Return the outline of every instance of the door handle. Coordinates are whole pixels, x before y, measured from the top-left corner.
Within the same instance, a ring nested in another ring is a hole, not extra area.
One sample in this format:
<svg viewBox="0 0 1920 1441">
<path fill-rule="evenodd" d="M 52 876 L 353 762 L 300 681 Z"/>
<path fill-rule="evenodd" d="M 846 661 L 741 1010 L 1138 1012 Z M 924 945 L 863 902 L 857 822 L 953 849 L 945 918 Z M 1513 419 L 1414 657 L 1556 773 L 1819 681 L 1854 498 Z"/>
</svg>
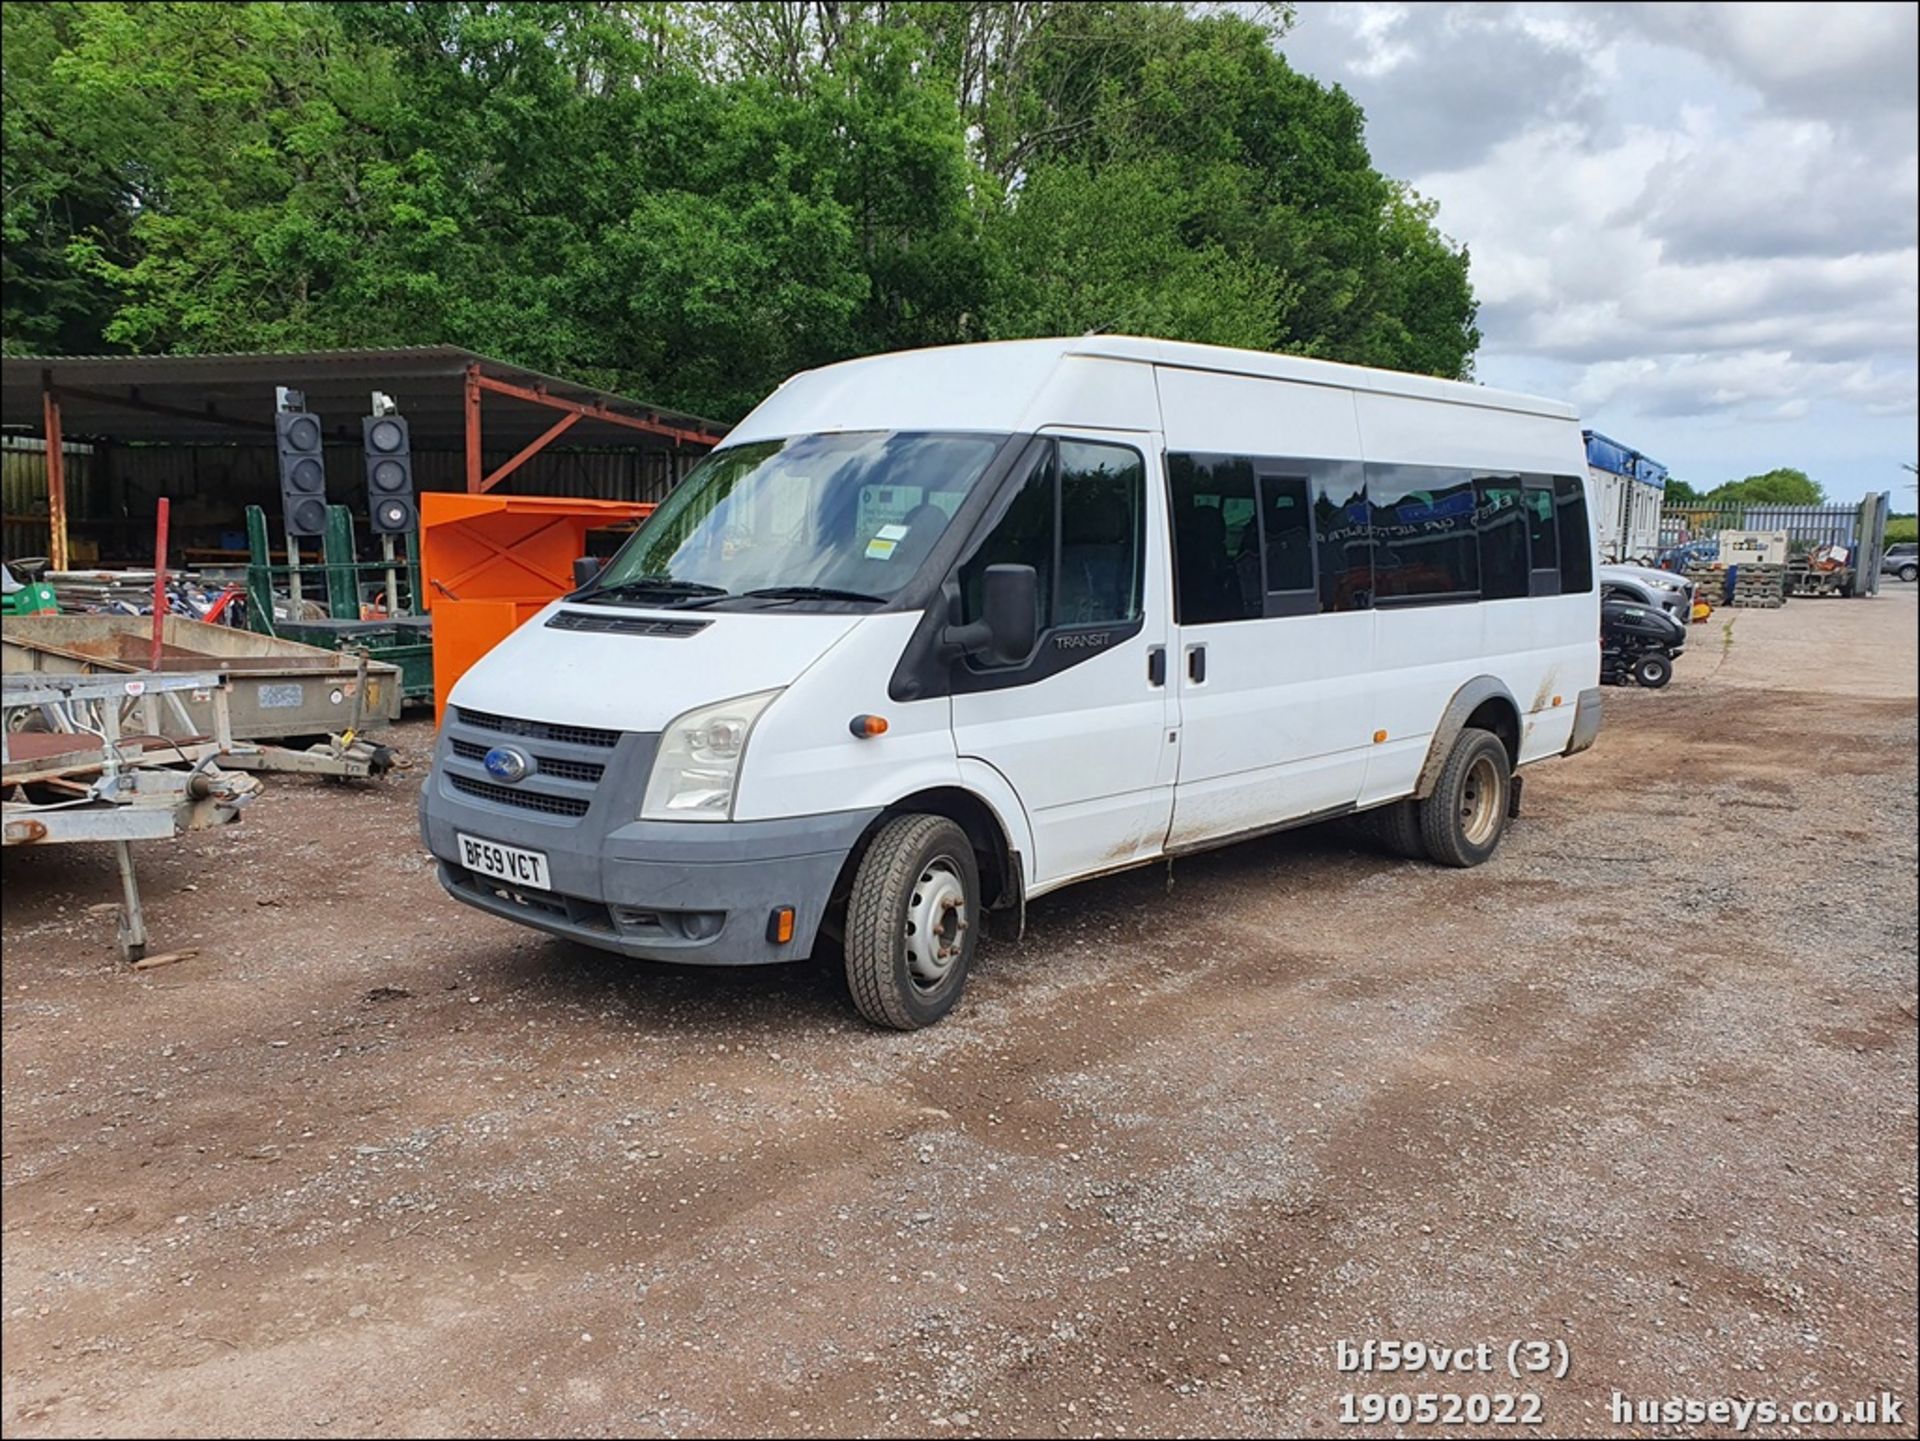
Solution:
<svg viewBox="0 0 1920 1441">
<path fill-rule="evenodd" d="M 1196 684 L 1204 683 L 1206 678 L 1206 646 L 1197 644 L 1189 649 L 1187 659 L 1187 668 L 1190 681 Z"/>
<path fill-rule="evenodd" d="M 1148 675 L 1150 686 L 1163 687 L 1166 681 L 1167 669 L 1166 650 L 1164 646 L 1152 646 L 1148 653 Z"/>
</svg>

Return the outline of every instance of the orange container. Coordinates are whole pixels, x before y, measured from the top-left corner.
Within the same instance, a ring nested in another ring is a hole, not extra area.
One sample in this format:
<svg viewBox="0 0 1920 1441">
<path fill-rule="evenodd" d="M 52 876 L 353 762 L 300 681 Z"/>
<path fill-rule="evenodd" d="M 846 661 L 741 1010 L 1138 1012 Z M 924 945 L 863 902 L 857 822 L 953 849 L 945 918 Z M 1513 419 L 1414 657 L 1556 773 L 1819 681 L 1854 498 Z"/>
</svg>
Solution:
<svg viewBox="0 0 1920 1441">
<path fill-rule="evenodd" d="M 436 721 L 443 717 L 447 697 L 457 679 L 489 650 L 552 600 L 574 589 L 573 560 L 588 553 L 587 535 L 595 530 L 630 529 L 654 510 L 653 504 L 552 497 L 429 492 L 420 494 L 422 601 L 432 618 Z"/>
</svg>

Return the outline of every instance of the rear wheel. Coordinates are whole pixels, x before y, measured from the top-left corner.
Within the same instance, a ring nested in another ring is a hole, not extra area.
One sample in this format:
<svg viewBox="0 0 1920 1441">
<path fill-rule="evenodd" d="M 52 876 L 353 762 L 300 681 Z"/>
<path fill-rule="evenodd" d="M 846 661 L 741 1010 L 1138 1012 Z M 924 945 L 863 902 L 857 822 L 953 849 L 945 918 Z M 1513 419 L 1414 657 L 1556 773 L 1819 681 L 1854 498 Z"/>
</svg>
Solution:
<svg viewBox="0 0 1920 1441">
<path fill-rule="evenodd" d="M 977 860 L 966 835 L 950 818 L 913 813 L 890 820 L 876 833 L 856 872 L 848 902 L 844 946 L 847 981 L 856 1008 L 873 1023 L 907 1031 L 939 1021 L 958 1002 L 979 932 L 980 890 Z"/>
<path fill-rule="evenodd" d="M 1920 579 L 1920 565 L 1910 564 L 1903 564 L 1898 571 L 1898 577 L 1901 581 L 1910 583 Z"/>
<path fill-rule="evenodd" d="M 1664 687 L 1672 679 L 1673 669 L 1671 658 L 1655 653 L 1638 656 L 1633 665 L 1633 672 L 1636 682 L 1643 687 L 1658 689 Z"/>
<path fill-rule="evenodd" d="M 1437 863 L 1458 867 L 1476 866 L 1489 859 L 1497 848 L 1508 819 L 1512 767 L 1505 745 L 1493 733 L 1475 728 L 1463 729 L 1439 776 L 1431 795 L 1419 805 L 1420 828 L 1426 854 Z"/>
</svg>

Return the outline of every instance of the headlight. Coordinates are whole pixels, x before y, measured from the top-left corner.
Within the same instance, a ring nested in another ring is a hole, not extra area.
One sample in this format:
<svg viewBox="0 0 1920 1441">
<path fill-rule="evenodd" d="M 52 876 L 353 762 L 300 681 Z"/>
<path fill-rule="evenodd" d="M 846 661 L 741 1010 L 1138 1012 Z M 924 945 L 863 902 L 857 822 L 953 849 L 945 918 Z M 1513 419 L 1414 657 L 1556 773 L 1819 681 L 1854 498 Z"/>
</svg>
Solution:
<svg viewBox="0 0 1920 1441">
<path fill-rule="evenodd" d="M 780 692 L 771 690 L 691 710 L 671 721 L 662 735 L 641 808 L 641 819 L 722 821 L 730 818 L 740 764 L 752 729 L 761 712 Z"/>
</svg>

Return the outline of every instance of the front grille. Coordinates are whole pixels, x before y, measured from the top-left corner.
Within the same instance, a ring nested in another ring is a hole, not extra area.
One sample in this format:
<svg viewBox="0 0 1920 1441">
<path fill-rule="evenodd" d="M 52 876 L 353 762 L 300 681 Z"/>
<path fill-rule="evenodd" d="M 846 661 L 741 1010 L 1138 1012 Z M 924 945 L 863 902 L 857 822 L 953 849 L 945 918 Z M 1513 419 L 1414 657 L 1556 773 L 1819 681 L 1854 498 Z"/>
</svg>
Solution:
<svg viewBox="0 0 1920 1441">
<path fill-rule="evenodd" d="M 535 755 L 536 774 L 575 780 L 590 784 L 597 784 L 603 776 L 605 767 L 601 764 L 570 760 L 558 757 Z M 483 762 L 490 748 L 483 744 L 455 738 L 451 747 L 454 754 L 462 759 Z"/>
<path fill-rule="evenodd" d="M 587 632 L 602 632 L 626 635 L 668 638 L 685 638 L 697 634 L 713 623 L 706 620 L 673 620 L 624 615 L 603 615 L 574 611 L 559 611 L 546 622 L 547 628 Z"/>
<path fill-rule="evenodd" d="M 518 719 L 461 707 L 457 710 L 460 722 L 468 727 L 536 740 L 549 740 L 570 744 L 610 749 L 617 745 L 620 733 L 615 731 Z"/>
<path fill-rule="evenodd" d="M 587 799 L 552 795 L 484 782 L 459 775 L 451 775 L 446 778 L 455 790 L 466 795 L 513 807 L 579 819 L 587 813 L 590 804 Z"/>
</svg>

